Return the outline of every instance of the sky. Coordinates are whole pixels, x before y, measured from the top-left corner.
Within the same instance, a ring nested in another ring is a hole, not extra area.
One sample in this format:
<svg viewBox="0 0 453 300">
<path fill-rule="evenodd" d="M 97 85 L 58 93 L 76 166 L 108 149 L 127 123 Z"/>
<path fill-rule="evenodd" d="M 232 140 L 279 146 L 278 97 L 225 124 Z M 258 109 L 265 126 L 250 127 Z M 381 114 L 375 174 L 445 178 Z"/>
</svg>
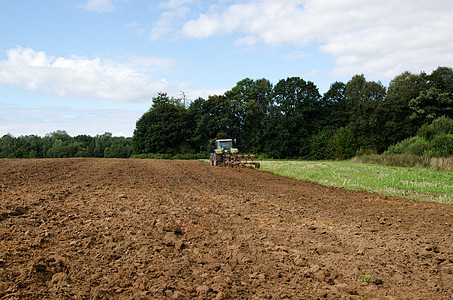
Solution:
<svg viewBox="0 0 453 300">
<path fill-rule="evenodd" d="M 132 137 L 136 122 L 152 106 L 152 99 L 161 91 L 173 97 L 186 99 L 187 104 L 200 97 L 207 99 L 208 95 L 221 94 L 235 86 L 237 82 L 245 78 L 258 79 L 265 78 L 275 85 L 279 80 L 295 76 L 314 82 L 323 95 L 335 81 L 348 82 L 355 74 L 364 74 L 367 80 L 381 81 L 386 87 L 391 79 L 405 71 L 430 73 L 440 66 L 453 67 L 453 1 L 449 0 L 247 0 L 226 0 L 212 1 L 188 0 L 0 0 L 0 136 L 43 135 L 59 130 L 66 130 L 72 137 L 80 134 L 95 135 L 109 132 L 116 136 Z"/>
</svg>

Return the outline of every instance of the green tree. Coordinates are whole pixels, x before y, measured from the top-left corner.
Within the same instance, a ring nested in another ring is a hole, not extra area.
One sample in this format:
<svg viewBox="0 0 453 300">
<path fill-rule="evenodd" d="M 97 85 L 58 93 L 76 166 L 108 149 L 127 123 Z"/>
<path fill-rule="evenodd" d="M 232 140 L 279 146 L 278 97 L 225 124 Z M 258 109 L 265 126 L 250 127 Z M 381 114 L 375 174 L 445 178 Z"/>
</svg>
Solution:
<svg viewBox="0 0 453 300">
<path fill-rule="evenodd" d="M 129 158 L 131 155 L 133 150 L 132 148 L 132 144 L 131 139 L 129 139 L 122 137 L 113 137 L 112 142 L 110 146 L 105 148 L 104 153 L 104 157 L 107 158 Z"/>
<path fill-rule="evenodd" d="M 406 71 L 396 77 L 391 81 L 387 90 L 387 98 L 383 106 L 382 117 L 385 119 L 385 123 L 383 127 L 384 140 L 383 145 L 386 147 L 414 135 L 421 124 L 419 124 L 411 118 L 412 112 L 411 108 L 409 106 L 409 102 L 417 97 L 421 92 L 426 90 L 428 84 L 427 75 L 423 73 L 416 75 Z"/>
<path fill-rule="evenodd" d="M 427 79 L 427 83 L 424 89 L 415 97 L 409 102 L 409 107 L 412 111 L 411 118 L 413 120 L 420 126 L 425 123 L 430 123 L 435 119 L 443 115 L 449 118 L 453 118 L 453 69 L 448 67 L 439 67 L 426 77 Z"/>
<path fill-rule="evenodd" d="M 449 98 L 453 98 L 453 68 L 449 67 L 439 67 L 431 73 L 429 77 L 429 83 L 434 87 L 441 93 L 445 93 Z"/>
<path fill-rule="evenodd" d="M 173 154 L 180 153 L 181 149 L 186 149 L 190 135 L 190 128 L 187 127 L 188 114 L 186 109 L 178 100 L 169 97 L 164 92 L 153 99 L 153 105 L 150 110 L 143 115 L 137 122 L 134 132 L 133 143 L 135 153 L 141 154 L 144 153 L 166 153 Z"/>
<path fill-rule="evenodd" d="M 280 140 L 286 136 L 290 137 L 285 143 L 284 155 L 288 157 L 299 157 L 308 155 L 310 150 L 310 143 L 309 138 L 318 126 L 317 123 L 317 118 L 320 112 L 320 100 L 321 96 L 315 84 L 309 81 L 308 82 L 298 77 L 292 77 L 285 80 L 280 80 L 274 87 L 274 95 L 273 99 L 275 102 L 277 111 L 270 117 L 276 117 L 284 128 L 284 132 L 276 132 L 270 135 L 280 136 Z M 274 130 L 276 129 L 268 126 L 266 130 Z M 269 124 L 275 123 L 275 120 L 271 120 Z"/>
<path fill-rule="evenodd" d="M 311 136 L 310 141 L 310 153 L 309 158 L 315 160 L 335 159 L 335 155 L 334 150 L 332 146 L 332 139 L 336 132 L 335 128 L 331 126 L 326 126 L 321 130 L 317 133 Z"/>
<path fill-rule="evenodd" d="M 333 153 L 333 158 L 342 160 L 343 159 L 347 159 L 352 158 L 355 154 L 358 148 L 358 144 L 351 130 L 347 128 L 341 127 L 336 132 L 333 137 L 329 146 L 331 153 Z"/>
<path fill-rule="evenodd" d="M 368 81 L 366 80 L 364 75 L 354 75 L 351 80 L 345 85 L 346 108 L 349 114 L 348 128 L 352 131 L 353 135 L 360 138 L 357 140 L 362 140 L 364 145 L 359 145 L 365 148 L 369 148 L 379 150 L 384 138 L 382 131 L 383 122 L 381 110 L 382 105 L 386 98 L 386 89 L 380 82 Z"/>
<path fill-rule="evenodd" d="M 409 102 L 409 106 L 413 112 L 411 116 L 412 119 L 417 121 L 419 124 L 425 122 L 431 122 L 438 117 L 445 115 L 453 118 L 453 97 L 450 97 L 447 92 L 441 92 L 435 87 L 430 87 L 428 91 L 425 92 L 421 92 L 417 98 L 413 99 Z"/>
<path fill-rule="evenodd" d="M 320 130 L 327 126 L 331 126 L 335 128 L 338 128 L 347 126 L 349 119 L 346 103 L 345 89 L 346 85 L 342 82 L 336 82 L 331 85 L 329 89 L 324 95 L 321 100 L 321 111 L 318 115 L 319 125 Z"/>
<path fill-rule="evenodd" d="M 205 115 L 204 108 L 206 100 L 201 97 L 191 102 L 187 110 L 188 118 L 187 125 L 191 130 L 191 134 L 189 139 L 190 143 L 195 151 L 196 152 L 208 153 L 210 149 L 209 148 L 209 135 L 208 137 L 206 131 L 201 125 L 203 119 Z"/>
<path fill-rule="evenodd" d="M 223 95 L 214 95 L 208 97 L 208 99 L 202 103 L 202 112 L 196 127 L 194 130 L 195 134 L 200 140 L 205 141 L 205 143 L 211 139 L 218 138 L 233 138 L 233 122 L 231 105 L 229 99 Z M 209 145 L 205 146 L 209 148 Z"/>
<path fill-rule="evenodd" d="M 65 158 L 69 157 L 69 150 L 63 141 L 57 138 L 54 142 L 52 146 L 47 152 L 47 157 L 52 158 Z"/>
<path fill-rule="evenodd" d="M 10 134 L 5 134 L 2 138 L 0 142 L 0 157 L 3 158 L 12 158 L 14 157 L 14 153 L 16 149 L 16 141 L 14 137 Z"/>
<path fill-rule="evenodd" d="M 92 154 L 93 157 L 97 157 L 101 158 L 104 157 L 104 153 L 106 148 L 111 146 L 112 140 L 112 133 L 108 132 L 105 133 L 101 135 L 96 135 L 93 139 L 91 143 L 90 142 L 89 150 Z"/>
<path fill-rule="evenodd" d="M 263 143 L 262 138 L 264 130 L 264 125 L 263 121 L 271 106 L 272 94 L 273 89 L 271 84 L 267 79 L 254 80 L 247 78 L 238 82 L 234 88 L 225 93 L 225 97 L 227 98 L 231 108 L 232 124 L 231 137 L 236 138 L 238 148 L 245 152 L 250 151 L 259 152 L 263 147 Z"/>
<path fill-rule="evenodd" d="M 264 152 L 270 156 L 274 158 L 286 158 L 290 157 L 293 150 L 294 144 L 293 138 L 286 124 L 287 124 L 286 117 L 283 115 L 278 107 L 272 107 L 270 113 L 266 117 L 264 121 L 264 133 L 263 137 L 264 143 Z"/>
</svg>

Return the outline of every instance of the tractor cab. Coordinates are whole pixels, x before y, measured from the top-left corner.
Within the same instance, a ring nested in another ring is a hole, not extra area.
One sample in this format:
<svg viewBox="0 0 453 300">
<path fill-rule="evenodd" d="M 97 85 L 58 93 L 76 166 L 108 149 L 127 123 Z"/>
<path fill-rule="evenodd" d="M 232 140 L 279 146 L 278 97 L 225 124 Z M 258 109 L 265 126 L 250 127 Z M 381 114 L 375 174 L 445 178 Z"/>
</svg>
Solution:
<svg viewBox="0 0 453 300">
<path fill-rule="evenodd" d="M 229 149 L 233 147 L 233 140 L 231 139 L 217 139 L 216 142 L 216 148 L 221 148 L 222 150 L 225 149 Z"/>
<path fill-rule="evenodd" d="M 227 154 L 231 153 L 233 154 L 238 152 L 238 149 L 234 148 L 233 147 L 233 139 L 216 139 L 216 148 L 215 150 L 216 154 Z"/>
</svg>

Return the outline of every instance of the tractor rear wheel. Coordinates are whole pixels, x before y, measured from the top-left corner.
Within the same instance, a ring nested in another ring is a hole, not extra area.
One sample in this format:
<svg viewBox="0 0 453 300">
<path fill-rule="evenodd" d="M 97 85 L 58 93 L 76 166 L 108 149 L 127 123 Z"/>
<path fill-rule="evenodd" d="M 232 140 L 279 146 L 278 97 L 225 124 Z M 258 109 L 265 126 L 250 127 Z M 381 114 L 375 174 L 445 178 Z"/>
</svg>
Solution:
<svg viewBox="0 0 453 300">
<path fill-rule="evenodd" d="M 222 163 L 223 163 L 222 155 L 214 154 L 214 165 L 217 166 Z"/>
</svg>

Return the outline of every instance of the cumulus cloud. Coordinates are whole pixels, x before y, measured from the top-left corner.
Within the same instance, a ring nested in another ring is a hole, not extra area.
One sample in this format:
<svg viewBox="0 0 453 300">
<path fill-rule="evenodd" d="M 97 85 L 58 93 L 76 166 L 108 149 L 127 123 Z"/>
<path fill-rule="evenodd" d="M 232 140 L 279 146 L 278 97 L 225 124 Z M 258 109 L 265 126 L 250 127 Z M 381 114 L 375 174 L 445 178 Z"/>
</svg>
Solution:
<svg viewBox="0 0 453 300">
<path fill-rule="evenodd" d="M 180 31 L 187 37 L 202 39 L 221 34 L 242 33 L 236 44 L 249 46 L 260 42 L 276 47 L 291 45 L 303 48 L 312 45 L 318 45 L 320 51 L 332 56 L 336 59 L 335 75 L 348 76 L 361 71 L 376 78 L 395 76 L 405 70 L 418 71 L 422 70 L 429 71 L 440 65 L 450 65 L 453 61 L 453 26 L 451 26 L 451 16 L 453 12 L 453 2 L 442 0 L 424 1 L 384 0 L 380 1 L 362 0 L 290 0 L 286 1 L 268 0 L 249 0 L 237 2 L 224 2 L 210 7 L 206 12 L 199 14 L 196 18 L 186 21 Z"/>
<path fill-rule="evenodd" d="M 119 63 L 99 58 L 90 59 L 77 57 L 68 58 L 48 56 L 45 52 L 31 49 L 18 47 L 7 51 L 8 59 L 0 61 L 0 83 L 14 88 L 71 99 L 104 99 L 122 102 L 133 102 L 148 101 L 159 92 L 176 90 L 164 79 L 155 79 L 149 73 L 170 69 L 172 63 L 169 59 L 148 57 L 135 57 L 126 62 Z"/>
<path fill-rule="evenodd" d="M 158 20 L 153 23 L 153 27 L 150 34 L 149 33 L 149 38 L 151 41 L 155 41 L 164 37 L 165 36 L 173 35 L 176 30 L 174 26 L 182 21 L 186 16 L 189 13 L 190 9 L 186 7 L 182 6 L 177 8 L 162 12 L 159 17 Z"/>
</svg>

